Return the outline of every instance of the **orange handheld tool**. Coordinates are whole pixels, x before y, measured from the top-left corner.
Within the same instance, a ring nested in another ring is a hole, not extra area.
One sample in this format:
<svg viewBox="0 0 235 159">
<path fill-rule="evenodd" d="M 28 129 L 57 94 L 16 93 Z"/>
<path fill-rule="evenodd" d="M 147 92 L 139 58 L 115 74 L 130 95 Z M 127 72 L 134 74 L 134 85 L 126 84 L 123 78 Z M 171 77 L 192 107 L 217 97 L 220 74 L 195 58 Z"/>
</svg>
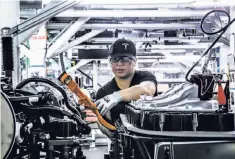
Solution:
<svg viewBox="0 0 235 159">
<path fill-rule="evenodd" d="M 67 85 L 69 89 L 79 97 L 79 104 L 81 104 L 87 107 L 88 107 L 94 112 L 98 119 L 101 124 L 107 128 L 111 130 L 116 130 L 116 127 L 105 121 L 101 115 L 100 114 L 94 102 L 91 101 L 81 90 L 76 83 L 69 74 L 68 74 L 64 71 L 60 76 L 58 79 L 63 83 Z"/>
</svg>

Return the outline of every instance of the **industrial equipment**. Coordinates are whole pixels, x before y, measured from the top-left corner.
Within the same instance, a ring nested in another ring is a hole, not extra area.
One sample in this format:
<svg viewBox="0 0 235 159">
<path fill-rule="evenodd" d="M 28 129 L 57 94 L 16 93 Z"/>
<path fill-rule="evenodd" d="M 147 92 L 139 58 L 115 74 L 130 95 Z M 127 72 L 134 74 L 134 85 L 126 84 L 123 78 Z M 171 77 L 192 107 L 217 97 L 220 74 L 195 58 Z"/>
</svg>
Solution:
<svg viewBox="0 0 235 159">
<path fill-rule="evenodd" d="M 102 124 L 110 129 L 118 131 L 118 156 L 114 156 L 113 150 L 110 150 L 109 158 L 114 159 L 118 158 L 123 159 L 196 159 L 234 159 L 235 153 L 235 144 L 234 113 L 230 109 L 229 99 L 230 95 L 228 90 L 229 82 L 229 78 L 223 91 L 221 89 L 221 76 L 224 74 L 212 74 L 207 69 L 208 59 L 205 63 L 201 74 L 193 74 L 189 80 L 189 75 L 194 68 L 205 55 L 209 59 L 212 54 L 208 54 L 210 50 L 235 20 L 230 20 L 229 14 L 222 10 L 212 10 L 202 19 L 201 26 L 203 32 L 210 35 L 220 33 L 219 35 L 187 73 L 186 78 L 187 82 L 173 87 L 155 98 L 143 95 L 138 101 L 133 101 L 126 105 L 126 113 L 120 115 L 120 120 L 114 126 L 106 122 L 100 115 L 94 103 L 88 98 L 82 92 L 69 75 L 64 72 L 59 78 L 59 80 L 52 81 L 44 78 L 33 77 L 25 80 L 13 88 L 11 81 L 11 71 L 13 71 L 12 58 L 12 39 L 11 34 L 16 35 L 30 28 L 34 27 L 37 23 L 30 26 L 26 25 L 29 21 L 13 29 L 5 28 L 2 41 L 3 47 L 3 69 L 6 74 L 6 78 L 1 78 L 1 99 L 2 149 L 1 158 L 7 158 L 11 159 L 27 157 L 33 159 L 45 158 L 50 159 L 58 158 L 63 159 L 85 159 L 81 146 L 82 143 L 87 141 L 86 134 L 90 133 L 91 129 L 81 114 L 80 106 L 77 101 L 93 110 Z M 223 13 L 229 17 L 229 23 L 218 31 L 206 32 L 203 27 L 203 23 L 207 16 L 215 12 L 218 13 Z M 213 99 L 213 92 L 214 88 L 217 83 L 219 88 L 218 95 L 218 100 Z M 70 3 L 66 1 L 66 4 L 60 3 L 67 8 L 75 4 L 75 1 Z M 74 98 L 73 92 L 79 97 Z"/>
<path fill-rule="evenodd" d="M 202 19 L 201 24 L 201 28 L 203 32 L 210 35 L 220 33 L 218 36 L 187 73 L 186 78 L 186 82 L 172 87 L 157 97 L 152 97 L 143 95 L 139 100 L 130 103 L 126 105 L 126 113 L 120 115 L 120 120 L 117 125 L 118 133 L 118 156 L 114 156 L 115 153 L 111 150 L 107 158 L 138 159 L 211 159 L 221 159 L 219 158 L 233 159 L 235 155 L 235 143 L 234 112 L 230 110 L 229 93 L 229 78 L 225 81 L 226 85 L 224 90 L 221 85 L 223 74 L 213 74 L 207 70 L 208 61 L 211 55 L 210 50 L 235 20 L 230 20 L 229 14 L 222 10 L 213 10 L 206 14 Z M 205 19 L 213 13 L 226 15 L 229 19 L 228 24 L 219 30 L 212 30 L 212 32 L 207 32 L 203 26 Z M 207 59 L 203 66 L 202 72 L 198 74 L 194 74 L 189 78 L 190 73 L 199 62 L 207 54 Z M 217 99 L 214 98 L 213 91 L 218 83 L 218 94 Z"/>
<path fill-rule="evenodd" d="M 63 158 L 86 159 L 82 152 L 80 144 L 86 141 L 86 134 L 90 133 L 91 129 L 83 119 L 79 106 L 75 100 L 72 93 L 58 81 L 56 83 L 50 80 L 41 78 L 29 78 L 18 84 L 14 90 L 7 79 L 8 78 L 1 78 L 1 97 L 2 101 L 1 103 L 2 111 L 1 115 L 2 133 L 2 143 L 3 149 L 1 158 L 23 158 L 24 156 L 35 159 L 44 157 L 52 159 L 56 157 Z M 42 152 L 45 152 L 44 156 Z"/>
</svg>

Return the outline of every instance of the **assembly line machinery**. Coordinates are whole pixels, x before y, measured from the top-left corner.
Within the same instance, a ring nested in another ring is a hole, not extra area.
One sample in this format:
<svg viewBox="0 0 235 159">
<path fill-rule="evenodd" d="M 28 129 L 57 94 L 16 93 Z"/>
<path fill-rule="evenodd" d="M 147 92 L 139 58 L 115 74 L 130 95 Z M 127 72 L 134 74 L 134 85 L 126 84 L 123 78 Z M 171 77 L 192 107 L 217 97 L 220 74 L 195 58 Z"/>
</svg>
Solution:
<svg viewBox="0 0 235 159">
<path fill-rule="evenodd" d="M 186 76 L 187 82 L 174 86 L 157 97 L 150 97 L 143 95 L 138 101 L 133 101 L 126 105 L 126 113 L 120 115 L 120 120 L 113 125 L 111 125 L 102 119 L 94 103 L 84 95 L 73 81 L 71 77 L 64 72 L 57 80 L 53 81 L 48 79 L 35 77 L 24 80 L 13 87 L 11 82 L 12 60 L 12 38 L 46 20 L 65 9 L 77 3 L 74 1 L 65 1 L 47 10 L 50 16 L 38 15 L 43 17 L 37 19 L 33 18 L 11 29 L 7 28 L 3 29 L 2 45 L 3 43 L 3 69 L 6 73 L 6 77 L 1 78 L 1 118 L 2 130 L 1 134 L 2 154 L 1 158 L 26 158 L 36 159 L 43 158 L 52 159 L 56 158 L 67 159 L 85 159 L 82 149 L 81 144 L 86 141 L 86 134 L 90 133 L 91 129 L 85 121 L 81 113 L 81 105 L 89 107 L 97 116 L 102 125 L 110 129 L 118 132 L 117 157 L 111 149 L 109 155 L 104 156 L 108 158 L 133 159 L 215 159 L 223 158 L 228 159 L 234 159 L 235 153 L 235 147 L 234 112 L 230 110 L 229 101 L 229 80 L 228 78 L 223 92 L 218 91 L 218 100 L 213 99 L 213 94 L 214 86 L 218 84 L 221 89 L 221 78 L 223 74 L 213 74 L 207 70 L 208 60 L 205 63 L 201 74 L 193 74 L 189 79 L 189 74 L 202 58 L 208 55 L 208 59 L 211 55 L 210 50 L 216 43 L 228 28 L 235 20 L 230 20 L 229 14 L 222 10 L 214 10 L 208 13 L 202 20 L 201 25 L 202 31 L 208 34 L 213 34 L 220 33 L 210 46 L 188 72 Z M 203 23 L 206 17 L 215 12 L 219 14 L 222 13 L 228 16 L 229 20 L 228 24 L 216 32 L 210 33 L 206 32 L 203 27 Z"/>
</svg>

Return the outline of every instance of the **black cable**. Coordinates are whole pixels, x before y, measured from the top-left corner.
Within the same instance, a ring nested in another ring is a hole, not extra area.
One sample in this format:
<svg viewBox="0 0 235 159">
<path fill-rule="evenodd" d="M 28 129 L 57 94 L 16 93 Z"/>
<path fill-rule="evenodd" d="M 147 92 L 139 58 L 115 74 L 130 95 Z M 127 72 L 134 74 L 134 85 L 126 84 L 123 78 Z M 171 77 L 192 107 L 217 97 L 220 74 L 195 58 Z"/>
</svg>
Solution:
<svg viewBox="0 0 235 159">
<path fill-rule="evenodd" d="M 77 123 L 83 126 L 87 126 L 86 122 L 83 120 L 78 116 L 74 115 L 74 114 L 64 110 L 56 106 L 51 105 L 47 105 L 37 106 L 33 107 L 29 105 L 21 103 L 22 106 L 25 106 L 21 108 L 24 109 L 35 111 L 38 113 L 43 112 L 43 113 L 47 113 L 51 115 L 51 112 L 57 113 L 57 114 L 66 116 L 74 120 L 76 120 Z"/>
<path fill-rule="evenodd" d="M 22 43 L 20 44 L 24 46 L 29 50 L 31 49 L 26 45 L 27 44 Z"/>
<path fill-rule="evenodd" d="M 48 84 L 53 87 L 57 89 L 62 95 L 65 101 L 66 106 L 69 110 L 78 115 L 81 117 L 81 115 L 79 111 L 77 109 L 70 105 L 68 99 L 67 94 L 64 90 L 64 89 L 59 86 L 55 83 L 49 80 L 44 78 L 32 77 L 33 78 L 29 78 L 23 81 L 16 86 L 16 89 L 20 89 L 24 87 L 26 85 L 31 82 L 40 82 Z"/>
<path fill-rule="evenodd" d="M 195 64 L 191 67 L 187 73 L 185 79 L 186 77 L 186 81 L 191 82 L 188 78 L 189 75 L 196 65 L 198 65 L 198 64 L 205 55 L 207 55 L 210 50 L 218 41 L 226 31 L 231 24 L 235 21 L 235 17 L 232 21 L 229 20 L 231 20 L 230 16 L 226 11 L 220 10 L 213 10 L 209 12 L 202 18 L 200 26 L 203 33 L 210 35 L 215 35 L 213 34 L 221 33 L 218 36 L 212 43 L 204 52 L 201 56 L 199 60 L 195 62 Z M 214 12 L 220 12 L 225 13 L 228 17 L 228 24 L 224 27 L 217 31 L 212 33 L 208 32 L 205 31 L 203 27 L 203 23 L 209 14 L 213 13 Z M 205 67 L 208 65 L 206 64 L 203 66 Z"/>
<path fill-rule="evenodd" d="M 83 70 L 78 69 L 76 69 L 80 72 L 93 82 L 93 78 L 92 78 L 82 71 Z M 103 87 L 98 83 L 96 84 L 101 87 Z"/>
<path fill-rule="evenodd" d="M 223 10 L 213 10 L 209 12 L 202 18 L 200 25 L 200 27 L 203 33 L 210 35 L 213 35 L 221 32 L 226 29 L 232 24 L 235 19 L 234 18 L 231 22 L 231 18 L 229 14 L 229 13 Z M 228 24 L 224 27 L 223 27 L 219 30 L 215 32 L 209 32 L 205 31 L 204 26 L 203 28 L 203 23 L 208 16 L 209 15 L 214 12 L 218 13 L 217 12 L 225 13 L 228 17 Z"/>
<path fill-rule="evenodd" d="M 49 113 L 47 114 L 52 115 L 51 112 L 52 112 L 62 115 L 69 117 L 71 119 L 76 121 L 78 125 L 78 126 L 82 126 L 83 129 L 80 131 L 84 134 L 89 134 L 91 131 L 91 129 L 85 121 L 80 117 L 76 114 L 71 113 L 58 107 L 51 105 L 46 105 L 34 107 L 24 104 L 20 104 L 24 106 L 26 106 L 21 108 L 26 109 L 34 111 L 38 113 L 40 112 L 45 113 Z"/>
</svg>

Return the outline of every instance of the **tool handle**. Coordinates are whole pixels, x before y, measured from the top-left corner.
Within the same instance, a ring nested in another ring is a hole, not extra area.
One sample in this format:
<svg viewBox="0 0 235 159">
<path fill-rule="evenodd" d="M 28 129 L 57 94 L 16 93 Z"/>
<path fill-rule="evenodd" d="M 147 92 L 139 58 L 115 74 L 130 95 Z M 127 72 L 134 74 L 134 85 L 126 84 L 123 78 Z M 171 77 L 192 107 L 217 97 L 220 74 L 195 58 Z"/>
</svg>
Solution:
<svg viewBox="0 0 235 159">
<path fill-rule="evenodd" d="M 100 114 L 97 108 L 95 103 L 91 101 L 91 99 L 84 94 L 70 75 L 69 75 L 64 71 L 59 77 L 58 79 L 63 83 L 67 85 L 69 89 L 79 97 L 79 103 L 84 105 L 85 106 L 90 108 L 97 117 L 99 122 L 105 127 L 111 130 L 116 130 L 116 127 L 112 125 L 103 119 L 103 118 Z"/>
</svg>

